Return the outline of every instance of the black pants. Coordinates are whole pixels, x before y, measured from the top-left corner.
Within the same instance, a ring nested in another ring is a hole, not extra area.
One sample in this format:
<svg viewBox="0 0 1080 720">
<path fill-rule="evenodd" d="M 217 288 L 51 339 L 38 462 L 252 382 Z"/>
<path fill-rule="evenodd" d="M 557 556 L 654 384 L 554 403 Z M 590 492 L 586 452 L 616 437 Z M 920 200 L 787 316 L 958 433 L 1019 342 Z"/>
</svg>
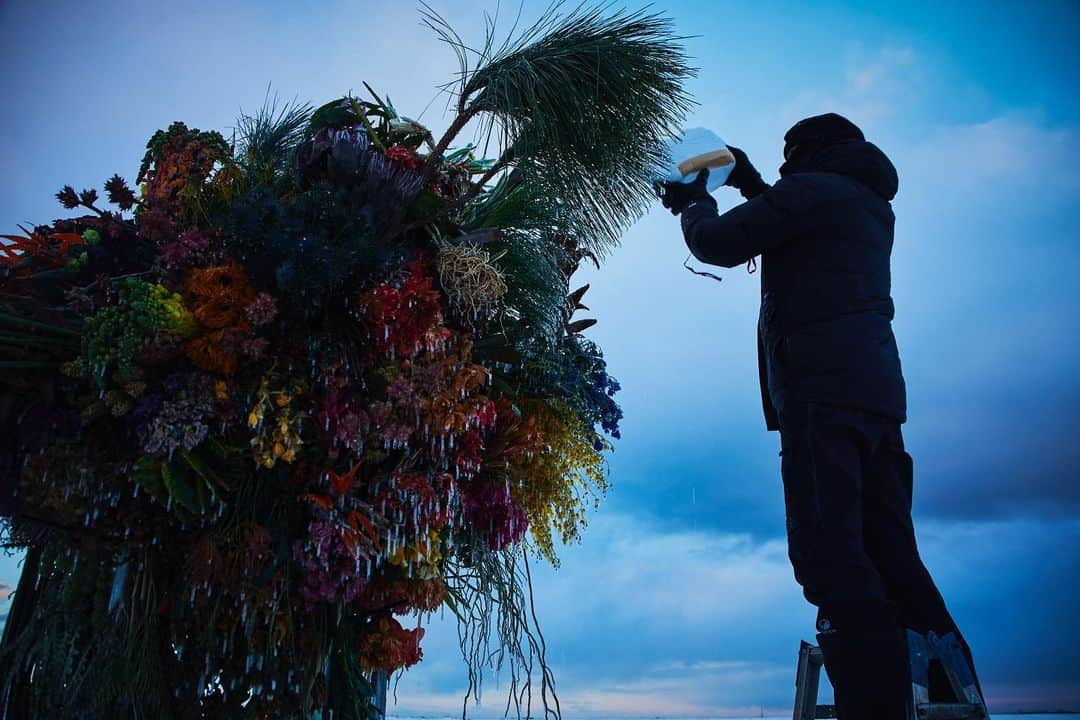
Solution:
<svg viewBox="0 0 1080 720">
<path fill-rule="evenodd" d="M 781 417 L 782 467 L 790 561 L 806 598 L 818 608 L 818 637 L 840 715 L 844 720 L 904 720 L 911 692 L 904 627 L 920 632 L 955 633 L 970 661 L 970 653 L 917 550 L 911 515 L 913 465 L 904 447 L 899 423 L 895 419 L 855 409 L 814 403 L 788 403 Z"/>
</svg>

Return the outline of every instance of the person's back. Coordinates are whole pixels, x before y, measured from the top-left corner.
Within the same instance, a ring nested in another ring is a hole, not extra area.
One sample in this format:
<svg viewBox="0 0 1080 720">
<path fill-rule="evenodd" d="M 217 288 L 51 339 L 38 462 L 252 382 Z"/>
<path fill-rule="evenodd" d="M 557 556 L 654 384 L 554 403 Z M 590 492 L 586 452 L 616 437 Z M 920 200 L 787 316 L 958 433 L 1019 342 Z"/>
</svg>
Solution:
<svg viewBox="0 0 1080 720">
<path fill-rule="evenodd" d="M 804 399 L 837 402 L 892 415 L 902 422 L 906 417 L 905 389 L 896 345 L 892 333 L 893 303 L 891 298 L 890 259 L 893 241 L 894 216 L 889 202 L 897 192 L 897 175 L 890 161 L 876 146 L 863 140 L 828 146 L 787 175 L 807 193 L 808 210 L 799 221 L 796 236 L 762 255 L 762 290 L 761 327 L 770 383 L 776 386 L 774 394 L 783 398 L 792 393 Z"/>
<path fill-rule="evenodd" d="M 718 216 L 715 201 L 705 190 L 706 172 L 690 185 L 665 184 L 664 204 L 681 217 L 687 245 L 701 262 L 733 267 L 760 255 L 762 294 L 758 341 L 763 401 L 768 428 L 780 431 L 789 552 L 795 575 L 809 601 L 818 607 L 818 636 L 841 716 L 850 720 L 906 719 L 912 689 L 904 628 L 960 635 L 917 551 L 911 518 L 912 462 L 904 447 L 900 424 L 906 420 L 905 387 L 893 332 L 890 269 L 894 218 L 890 203 L 897 191 L 897 174 L 890 160 L 845 118 L 832 114 L 802 120 L 787 134 L 782 179 L 771 187 L 764 182 L 741 150 L 730 147 L 738 162 L 728 182 L 738 188 L 749 201 Z"/>
</svg>

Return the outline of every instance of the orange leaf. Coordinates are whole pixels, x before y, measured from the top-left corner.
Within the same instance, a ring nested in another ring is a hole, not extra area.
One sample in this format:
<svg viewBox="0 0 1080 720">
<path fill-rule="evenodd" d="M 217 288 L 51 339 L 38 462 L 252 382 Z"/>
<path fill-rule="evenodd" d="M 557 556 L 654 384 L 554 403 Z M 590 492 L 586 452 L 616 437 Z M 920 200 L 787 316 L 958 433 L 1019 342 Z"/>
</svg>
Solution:
<svg viewBox="0 0 1080 720">
<path fill-rule="evenodd" d="M 351 526 L 364 534 L 367 538 L 374 546 L 376 550 L 381 550 L 377 531 L 374 525 L 369 518 L 354 510 L 350 512 L 347 519 Z"/>
<path fill-rule="evenodd" d="M 333 506 L 333 502 L 331 498 L 327 496 L 308 493 L 301 496 L 301 498 L 308 501 L 325 510 L 329 510 Z"/>
<path fill-rule="evenodd" d="M 55 233 L 49 236 L 52 239 L 58 240 L 61 243 L 60 248 L 60 253 L 66 253 L 70 246 L 75 245 L 81 245 L 85 243 L 81 235 L 74 233 Z"/>
<path fill-rule="evenodd" d="M 331 486 L 338 496 L 345 495 L 352 485 L 356 475 L 361 465 L 358 463 L 342 476 L 331 470 L 328 473 Z"/>
</svg>

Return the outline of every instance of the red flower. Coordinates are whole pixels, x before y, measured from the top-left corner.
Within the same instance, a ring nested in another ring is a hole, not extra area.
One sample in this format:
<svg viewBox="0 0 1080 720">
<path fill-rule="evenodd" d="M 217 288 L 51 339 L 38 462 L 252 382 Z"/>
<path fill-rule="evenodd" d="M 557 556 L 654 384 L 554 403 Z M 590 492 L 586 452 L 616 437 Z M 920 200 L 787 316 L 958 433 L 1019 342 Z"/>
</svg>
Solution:
<svg viewBox="0 0 1080 720">
<path fill-rule="evenodd" d="M 415 172 L 419 172 L 422 166 L 422 161 L 414 150 L 400 145 L 389 147 L 384 154 L 389 159 L 398 163 L 408 170 Z"/>
<path fill-rule="evenodd" d="M 433 279 L 426 271 L 422 263 L 415 261 L 406 266 L 408 275 L 399 288 L 387 283 L 380 284 L 362 298 L 361 303 L 371 329 L 373 341 L 380 352 L 405 357 L 412 357 L 423 349 L 429 332 L 442 321 L 439 291 L 433 287 Z"/>
</svg>

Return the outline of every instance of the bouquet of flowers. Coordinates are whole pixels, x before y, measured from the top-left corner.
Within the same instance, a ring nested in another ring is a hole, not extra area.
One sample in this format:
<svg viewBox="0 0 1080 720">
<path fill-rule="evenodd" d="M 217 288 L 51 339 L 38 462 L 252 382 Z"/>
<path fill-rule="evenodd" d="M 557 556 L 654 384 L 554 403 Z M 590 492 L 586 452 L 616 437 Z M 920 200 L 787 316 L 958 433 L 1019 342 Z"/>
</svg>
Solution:
<svg viewBox="0 0 1080 720">
<path fill-rule="evenodd" d="M 462 63 L 455 120 L 440 140 L 371 89 L 318 107 L 272 105 L 242 118 L 233 139 L 177 122 L 153 135 L 132 186 L 118 174 L 103 184 L 107 210 L 94 189 L 56 193 L 63 206 L 83 214 L 9 234 L 0 249 L 0 342 L 4 543 L 27 554 L 0 648 L 0 700 L 10 717 L 363 718 L 374 716 L 372 677 L 419 662 L 424 614 L 445 606 L 461 618 L 466 662 L 479 665 L 493 617 L 516 669 L 540 654 L 546 709 L 552 681 L 529 623 L 527 550 L 556 564 L 555 543 L 577 540 L 587 510 L 607 489 L 603 456 L 622 416 L 600 350 L 580 333 L 595 321 L 573 319 L 588 286 L 570 292 L 570 277 L 585 258 L 598 262 L 650 199 L 650 178 L 688 105 L 679 84 L 690 72 L 664 17 L 580 10 L 548 16 L 513 42 L 487 44 L 476 57 L 437 15 L 425 10 L 425 21 L 459 53 Z M 457 134 L 475 117 L 500 154 L 485 160 L 471 143 L 450 151 Z"/>
</svg>

